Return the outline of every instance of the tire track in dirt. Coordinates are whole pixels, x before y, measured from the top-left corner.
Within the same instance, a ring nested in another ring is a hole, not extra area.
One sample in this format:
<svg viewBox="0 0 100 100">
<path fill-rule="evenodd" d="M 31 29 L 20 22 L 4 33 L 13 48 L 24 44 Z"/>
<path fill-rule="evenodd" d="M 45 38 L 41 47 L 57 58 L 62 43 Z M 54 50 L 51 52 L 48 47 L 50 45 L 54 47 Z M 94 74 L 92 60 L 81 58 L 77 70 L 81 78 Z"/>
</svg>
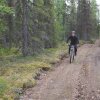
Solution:
<svg viewBox="0 0 100 100">
<path fill-rule="evenodd" d="M 100 62 L 99 64 L 100 60 L 100 48 L 95 46 L 93 46 L 92 49 L 87 56 L 83 62 L 83 66 L 82 67 L 79 75 L 77 89 L 76 87 L 77 93 L 73 100 L 100 100 L 100 84 L 98 84 L 99 86 L 99 88 L 97 88 L 96 81 L 94 81 L 98 78 L 95 76 L 98 76 L 96 72 L 98 71 L 96 70 L 99 70 L 100 68 L 98 69 L 98 66 L 100 67 Z M 94 49 L 95 48 L 97 49 Z"/>
</svg>

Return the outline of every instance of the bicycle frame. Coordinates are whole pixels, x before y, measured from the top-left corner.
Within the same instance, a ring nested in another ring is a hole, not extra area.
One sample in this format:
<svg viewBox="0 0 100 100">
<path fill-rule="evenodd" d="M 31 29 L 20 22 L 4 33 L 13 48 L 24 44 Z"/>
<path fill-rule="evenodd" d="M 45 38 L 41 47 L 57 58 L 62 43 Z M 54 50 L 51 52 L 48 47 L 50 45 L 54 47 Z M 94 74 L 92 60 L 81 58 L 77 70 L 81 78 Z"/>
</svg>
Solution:
<svg viewBox="0 0 100 100">
<path fill-rule="evenodd" d="M 76 46 L 72 45 L 70 47 L 70 63 L 72 63 L 74 59 L 75 53 L 75 47 Z"/>
</svg>

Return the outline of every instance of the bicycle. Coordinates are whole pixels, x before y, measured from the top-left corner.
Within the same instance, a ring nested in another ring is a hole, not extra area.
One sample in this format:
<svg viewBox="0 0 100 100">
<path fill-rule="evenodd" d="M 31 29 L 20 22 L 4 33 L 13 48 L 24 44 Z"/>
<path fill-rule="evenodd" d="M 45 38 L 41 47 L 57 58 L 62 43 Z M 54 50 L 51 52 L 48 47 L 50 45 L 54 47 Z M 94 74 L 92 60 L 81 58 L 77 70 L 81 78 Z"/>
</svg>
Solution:
<svg viewBox="0 0 100 100">
<path fill-rule="evenodd" d="M 76 46 L 72 45 L 70 47 L 70 62 L 71 64 L 74 60 L 75 56 L 75 47 Z"/>
</svg>

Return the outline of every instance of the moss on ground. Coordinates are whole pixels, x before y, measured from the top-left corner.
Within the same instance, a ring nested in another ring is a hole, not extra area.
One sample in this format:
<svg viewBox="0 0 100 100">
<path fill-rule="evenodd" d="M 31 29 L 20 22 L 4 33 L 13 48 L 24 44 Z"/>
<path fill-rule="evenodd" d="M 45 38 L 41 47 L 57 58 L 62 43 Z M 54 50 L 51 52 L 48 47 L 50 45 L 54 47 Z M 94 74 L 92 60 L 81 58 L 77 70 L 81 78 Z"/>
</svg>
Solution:
<svg viewBox="0 0 100 100">
<path fill-rule="evenodd" d="M 12 55 L 4 56 L 0 57 L 0 100 L 14 100 L 14 98 L 19 96 L 22 93 L 23 89 L 26 89 L 34 86 L 36 83 L 35 77 L 40 69 L 50 69 L 52 68 L 52 64 L 53 64 L 60 61 L 60 57 L 61 55 L 65 55 L 67 52 L 67 47 L 66 43 L 62 43 L 56 48 L 52 48 L 44 50 L 43 53 L 36 55 L 32 57 L 33 56 L 27 57 L 25 57 L 25 58 L 20 55 L 16 54 L 18 55 Z M 15 49 L 14 51 L 16 51 Z"/>
</svg>

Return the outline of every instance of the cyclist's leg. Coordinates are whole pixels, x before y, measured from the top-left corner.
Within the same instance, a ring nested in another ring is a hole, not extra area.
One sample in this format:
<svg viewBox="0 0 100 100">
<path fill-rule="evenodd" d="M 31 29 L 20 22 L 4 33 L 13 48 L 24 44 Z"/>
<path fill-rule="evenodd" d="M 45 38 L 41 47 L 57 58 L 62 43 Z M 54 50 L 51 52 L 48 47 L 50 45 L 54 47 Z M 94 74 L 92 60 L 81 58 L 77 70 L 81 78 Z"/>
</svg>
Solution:
<svg viewBox="0 0 100 100">
<path fill-rule="evenodd" d="M 71 46 L 69 44 L 69 53 L 70 55 L 70 50 Z"/>
<path fill-rule="evenodd" d="M 75 45 L 75 57 L 77 54 L 77 45 Z"/>
</svg>

